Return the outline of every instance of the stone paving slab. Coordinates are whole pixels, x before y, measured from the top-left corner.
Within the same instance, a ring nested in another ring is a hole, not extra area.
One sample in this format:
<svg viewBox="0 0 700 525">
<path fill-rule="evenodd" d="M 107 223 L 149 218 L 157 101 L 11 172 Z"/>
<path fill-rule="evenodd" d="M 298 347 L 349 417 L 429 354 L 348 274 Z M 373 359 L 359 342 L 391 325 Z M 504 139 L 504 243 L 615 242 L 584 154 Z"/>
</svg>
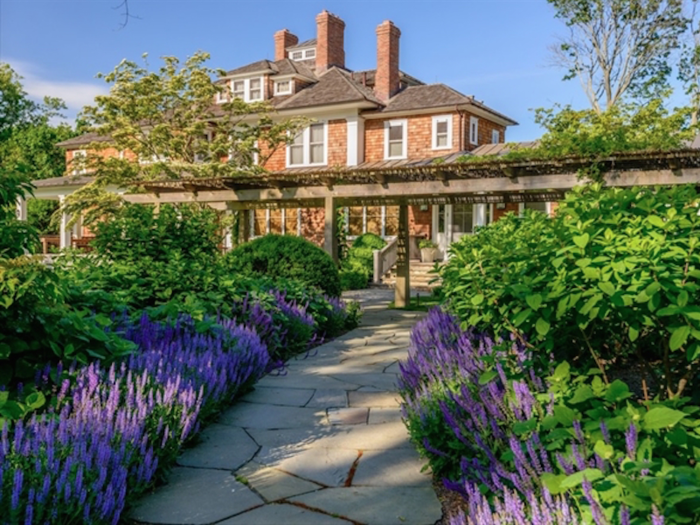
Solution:
<svg viewBox="0 0 700 525">
<path fill-rule="evenodd" d="M 243 515 L 232 518 L 219 523 L 218 525 L 349 525 L 350 522 L 324 514 L 307 510 L 303 508 L 288 504 L 270 504 L 246 513 Z"/>
<path fill-rule="evenodd" d="M 314 447 L 300 451 L 281 460 L 272 462 L 267 465 L 282 471 L 319 484 L 331 487 L 343 486 L 348 478 L 351 469 L 358 456 L 358 451 L 353 449 Z M 257 457 L 255 461 L 262 462 Z"/>
<path fill-rule="evenodd" d="M 371 408 L 369 415 L 368 424 L 372 425 L 374 424 L 391 423 L 402 422 L 402 414 L 400 408 Z"/>
<path fill-rule="evenodd" d="M 241 428 L 217 424 L 212 424 L 203 430 L 199 436 L 201 442 L 192 448 L 187 449 L 177 460 L 178 465 L 188 467 L 222 469 L 234 471 L 249 461 L 257 452 L 259 448 L 258 444 Z"/>
<path fill-rule="evenodd" d="M 338 409 L 328 409 L 328 418 L 331 425 L 349 425 L 366 424 L 368 421 L 369 409 L 365 408 L 340 408 Z"/>
<path fill-rule="evenodd" d="M 423 487 L 357 487 L 328 489 L 296 497 L 292 501 L 299 502 L 314 508 L 320 508 L 328 512 L 343 516 L 366 525 L 433 525 L 441 515 L 441 507 L 430 484 Z"/>
<path fill-rule="evenodd" d="M 359 383 L 346 382 L 335 378 L 319 375 L 293 373 L 291 372 L 284 376 L 265 376 L 258 381 L 257 386 L 268 387 L 266 386 L 289 388 L 312 389 L 341 390 L 355 390 L 363 385 Z"/>
<path fill-rule="evenodd" d="M 432 480 L 430 473 L 421 473 L 421 469 L 426 464 L 426 460 L 421 459 L 416 449 L 405 449 L 371 450 L 364 451 L 358 465 L 352 482 L 352 486 L 375 486 L 379 487 L 394 486 L 424 486 Z"/>
<path fill-rule="evenodd" d="M 413 445 L 409 440 L 408 430 L 401 421 L 370 425 L 334 426 L 338 430 L 313 442 L 312 447 L 340 448 L 357 450 L 403 448 L 414 449 Z"/>
<path fill-rule="evenodd" d="M 372 290 L 353 295 L 365 302 L 366 312 L 362 327 L 320 347 L 305 358 L 291 360 L 285 375 L 269 375 L 261 379 L 244 399 L 222 414 L 218 423 L 204 431 L 201 444 L 183 453 L 179 461 L 196 468 L 180 466 L 173 469 L 167 484 L 139 502 L 130 516 L 143 523 L 178 525 L 222 524 L 227 525 L 347 525 L 351 520 L 361 525 L 431 525 L 440 518 L 441 509 L 432 487 L 430 476 L 421 472 L 422 463 L 411 443 L 401 417 L 396 392 L 397 360 L 406 356 L 410 329 L 421 314 L 386 310 L 385 305 L 393 296 L 390 292 Z"/>
<path fill-rule="evenodd" d="M 238 482 L 231 473 L 217 470 L 176 467 L 169 473 L 168 484 L 158 489 L 154 494 L 142 497 L 128 516 L 139 523 L 163 524 L 207 525 L 241 513 L 263 504 L 263 500 L 244 485 Z"/>
<path fill-rule="evenodd" d="M 306 407 L 313 408 L 343 408 L 348 406 L 347 398 L 347 391 L 341 390 L 337 390 L 317 389 L 311 399 L 307 404 Z"/>
<path fill-rule="evenodd" d="M 320 485 L 291 475 L 274 468 L 267 467 L 255 462 L 251 462 L 236 472 L 236 476 L 238 480 L 251 487 L 267 501 L 272 502 L 318 490 L 322 488 Z"/>
<path fill-rule="evenodd" d="M 314 389 L 298 389 L 270 387 L 256 386 L 254 390 L 244 396 L 241 400 L 250 403 L 266 404 L 275 405 L 301 407 L 305 406 L 315 393 Z"/>
<path fill-rule="evenodd" d="M 272 405 L 262 406 L 256 403 L 239 402 L 231 408 L 223 412 L 219 420 L 221 424 L 239 426 L 245 428 L 279 429 L 288 428 L 312 428 L 326 423 L 326 416 L 325 411 L 313 408 L 291 407 Z"/>
<path fill-rule="evenodd" d="M 352 407 L 371 407 L 390 408 L 399 406 L 399 395 L 395 392 L 358 392 L 349 392 L 348 396 L 349 406 Z"/>
</svg>

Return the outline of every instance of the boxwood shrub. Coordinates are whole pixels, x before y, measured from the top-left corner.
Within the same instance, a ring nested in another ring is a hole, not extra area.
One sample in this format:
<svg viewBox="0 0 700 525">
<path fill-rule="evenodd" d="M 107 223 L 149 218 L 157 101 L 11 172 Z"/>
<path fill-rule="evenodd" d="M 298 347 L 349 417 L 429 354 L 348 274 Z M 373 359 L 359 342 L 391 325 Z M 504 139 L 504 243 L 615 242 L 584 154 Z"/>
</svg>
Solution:
<svg viewBox="0 0 700 525">
<path fill-rule="evenodd" d="M 332 259 L 323 249 L 300 237 L 281 235 L 267 235 L 239 246 L 227 255 L 227 263 L 232 272 L 238 275 L 261 276 L 290 279 L 317 287 L 332 297 L 339 297 L 341 290 L 339 271 Z"/>
</svg>

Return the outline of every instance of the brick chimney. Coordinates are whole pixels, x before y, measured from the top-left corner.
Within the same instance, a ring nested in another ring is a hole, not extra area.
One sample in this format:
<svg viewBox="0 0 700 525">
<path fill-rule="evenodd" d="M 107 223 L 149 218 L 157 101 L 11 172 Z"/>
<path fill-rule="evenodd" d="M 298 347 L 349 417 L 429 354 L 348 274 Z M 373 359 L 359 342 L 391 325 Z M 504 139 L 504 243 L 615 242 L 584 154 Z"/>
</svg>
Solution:
<svg viewBox="0 0 700 525">
<path fill-rule="evenodd" d="M 391 21 L 387 20 L 377 27 L 377 67 L 375 81 L 375 94 L 382 102 L 386 101 L 398 92 L 400 86 L 399 67 L 399 41 L 401 32 Z"/>
<path fill-rule="evenodd" d="M 287 55 L 286 49 L 297 44 L 299 38 L 286 29 L 282 30 L 278 31 L 274 34 L 275 48 L 275 61 L 286 59 Z"/>
<path fill-rule="evenodd" d="M 322 72 L 333 66 L 345 67 L 344 36 L 345 22 L 338 17 L 325 10 L 316 17 L 317 26 L 316 69 L 317 72 Z"/>
</svg>

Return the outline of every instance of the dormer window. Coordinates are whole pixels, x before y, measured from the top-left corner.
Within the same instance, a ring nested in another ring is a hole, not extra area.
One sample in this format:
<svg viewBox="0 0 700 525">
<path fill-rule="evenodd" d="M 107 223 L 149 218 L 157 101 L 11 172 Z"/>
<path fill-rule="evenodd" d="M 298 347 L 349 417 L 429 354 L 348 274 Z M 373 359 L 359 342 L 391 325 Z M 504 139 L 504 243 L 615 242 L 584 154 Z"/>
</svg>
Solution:
<svg viewBox="0 0 700 525">
<path fill-rule="evenodd" d="M 264 96 L 263 89 L 263 77 L 254 77 L 256 78 L 242 79 L 234 79 L 229 82 L 228 87 L 233 98 L 238 98 L 246 102 L 254 102 L 263 100 Z M 217 94 L 217 103 L 228 102 L 228 93 L 224 92 Z"/>
<path fill-rule="evenodd" d="M 274 85 L 274 91 L 275 95 L 286 95 L 292 93 L 292 79 L 286 80 L 276 81 Z"/>
<path fill-rule="evenodd" d="M 315 48 L 307 48 L 305 49 L 295 50 L 289 53 L 289 57 L 291 60 L 298 61 L 316 58 L 316 52 Z"/>
<path fill-rule="evenodd" d="M 74 150 L 72 156 L 72 168 L 71 172 L 73 175 L 86 174 L 87 172 L 86 162 L 87 158 L 87 154 L 86 150 Z"/>
</svg>

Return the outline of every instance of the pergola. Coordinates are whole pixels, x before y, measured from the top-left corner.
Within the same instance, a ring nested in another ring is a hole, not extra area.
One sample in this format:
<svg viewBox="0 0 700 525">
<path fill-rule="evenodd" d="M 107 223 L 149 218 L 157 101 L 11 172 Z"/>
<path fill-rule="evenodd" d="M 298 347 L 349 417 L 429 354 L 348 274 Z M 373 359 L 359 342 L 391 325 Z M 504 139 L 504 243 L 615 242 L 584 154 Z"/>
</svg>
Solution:
<svg viewBox="0 0 700 525">
<path fill-rule="evenodd" d="M 580 172 L 592 164 L 591 158 L 571 157 L 555 159 L 508 160 L 497 157 L 474 157 L 461 153 L 438 159 L 373 162 L 351 167 L 325 168 L 299 168 L 263 174 L 243 174 L 239 176 L 208 179 L 190 177 L 140 183 L 140 193 L 128 193 L 122 196 L 132 203 L 200 203 L 228 211 L 268 208 L 325 208 L 324 249 L 337 261 L 337 243 L 338 223 L 336 211 L 338 207 L 369 205 L 395 205 L 399 206 L 398 244 L 395 296 L 396 306 L 405 306 L 410 299 L 409 227 L 408 206 L 431 204 L 529 202 L 550 202 L 562 199 L 566 191 L 582 183 Z M 638 152 L 594 160 L 608 186 L 700 184 L 700 150 L 687 149 L 662 152 Z M 248 214 L 243 214 L 240 236 L 245 240 L 249 234 Z M 46 193 L 50 190 L 45 184 L 40 192 Z"/>
</svg>

